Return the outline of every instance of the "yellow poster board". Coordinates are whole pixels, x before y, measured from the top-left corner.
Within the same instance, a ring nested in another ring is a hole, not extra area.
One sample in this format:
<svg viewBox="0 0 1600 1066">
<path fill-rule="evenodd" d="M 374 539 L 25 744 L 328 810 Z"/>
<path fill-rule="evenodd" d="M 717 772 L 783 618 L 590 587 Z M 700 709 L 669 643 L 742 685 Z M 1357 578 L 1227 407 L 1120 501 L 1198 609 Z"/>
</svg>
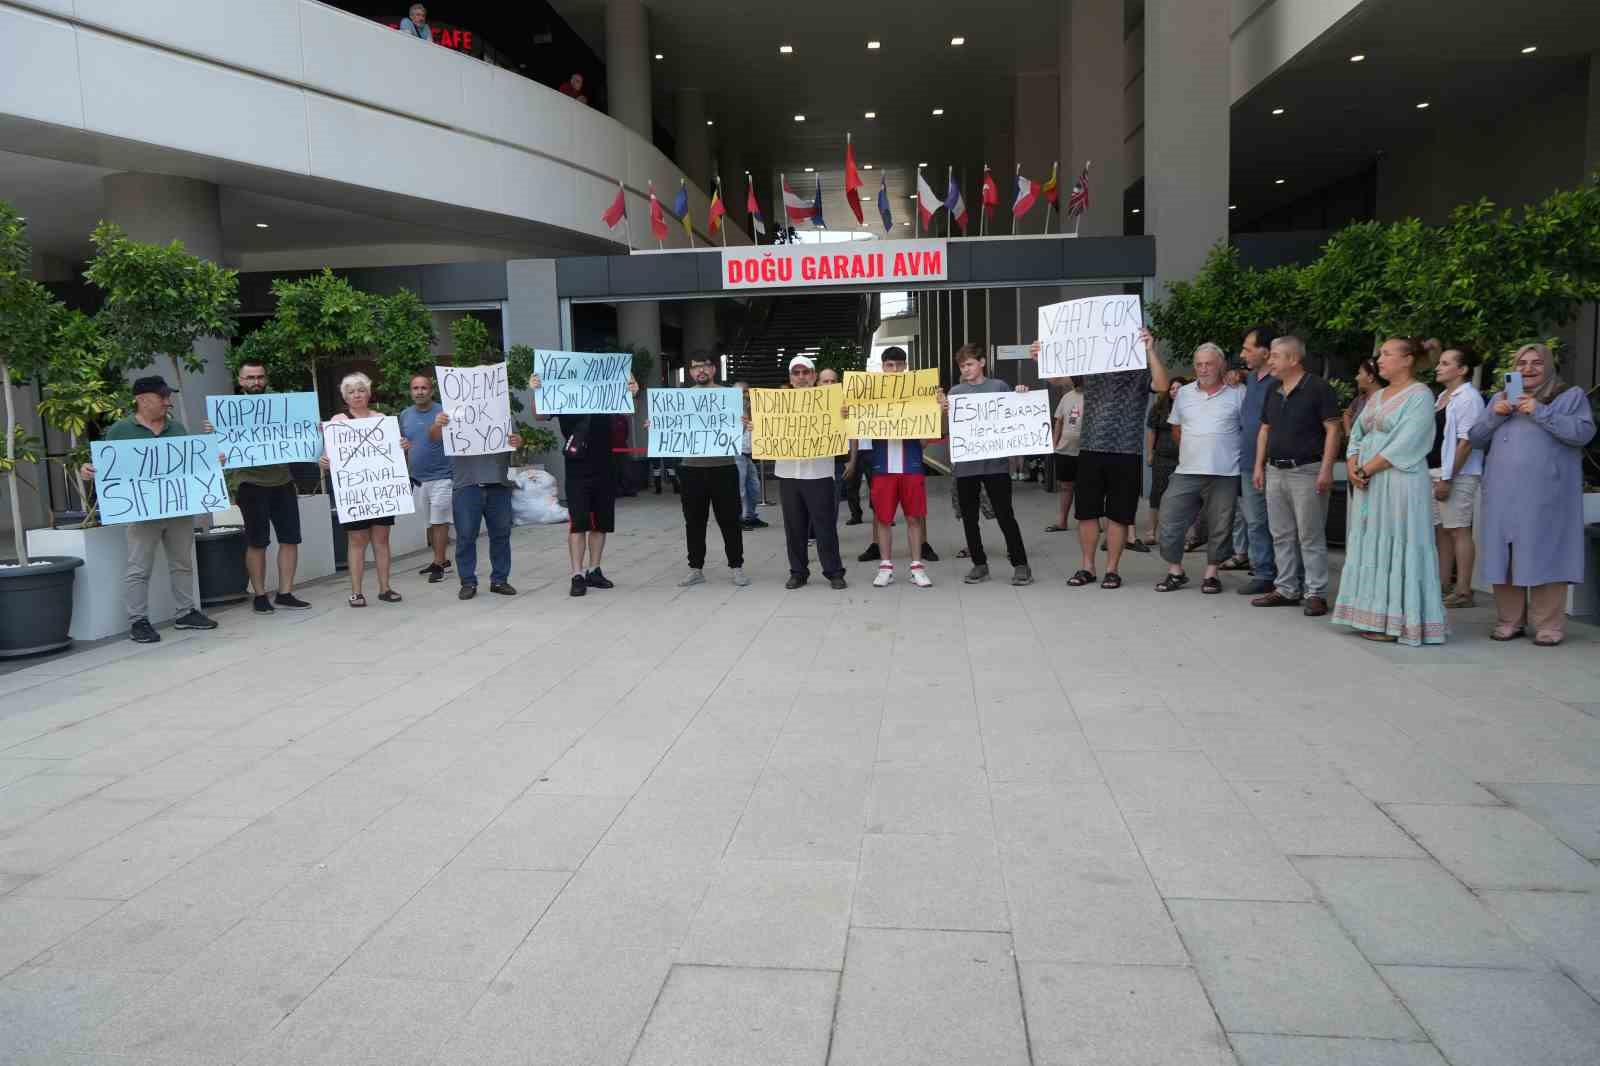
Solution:
<svg viewBox="0 0 1600 1066">
<path fill-rule="evenodd" d="M 937 367 L 893 374 L 846 371 L 843 384 L 847 412 L 845 429 L 849 437 L 861 439 L 904 439 L 917 440 L 936 439 L 942 436 L 942 419 L 937 397 L 939 386 L 939 372 Z"/>
<path fill-rule="evenodd" d="M 752 455 L 755 460 L 812 459 L 843 455 L 848 448 L 842 413 L 844 402 L 844 385 L 835 384 L 804 389 L 751 389 Z"/>
</svg>

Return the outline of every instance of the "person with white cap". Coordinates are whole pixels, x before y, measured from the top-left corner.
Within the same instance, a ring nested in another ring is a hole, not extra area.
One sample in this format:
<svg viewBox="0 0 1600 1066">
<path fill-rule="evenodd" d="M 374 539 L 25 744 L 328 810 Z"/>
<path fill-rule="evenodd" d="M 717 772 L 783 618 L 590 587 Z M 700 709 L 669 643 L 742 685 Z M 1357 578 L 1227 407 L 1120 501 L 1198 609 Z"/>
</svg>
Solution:
<svg viewBox="0 0 1600 1066">
<path fill-rule="evenodd" d="M 785 589 L 799 589 L 810 579 L 808 540 L 814 534 L 822 573 L 834 590 L 846 588 L 845 570 L 840 556 L 837 529 L 838 499 L 834 483 L 834 457 L 778 460 L 775 464 L 790 572 Z M 818 377 L 814 362 L 806 356 L 796 356 L 790 360 L 788 371 L 791 389 L 807 389 L 816 386 Z"/>
</svg>

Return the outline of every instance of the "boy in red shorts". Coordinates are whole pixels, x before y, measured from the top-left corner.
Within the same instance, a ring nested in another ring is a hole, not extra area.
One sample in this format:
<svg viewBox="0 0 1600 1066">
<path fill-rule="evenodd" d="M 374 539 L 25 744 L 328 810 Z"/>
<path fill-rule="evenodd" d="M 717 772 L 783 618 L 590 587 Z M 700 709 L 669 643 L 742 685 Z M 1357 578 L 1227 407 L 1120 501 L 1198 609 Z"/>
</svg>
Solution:
<svg viewBox="0 0 1600 1066">
<path fill-rule="evenodd" d="M 932 587 L 932 582 L 921 560 L 926 531 L 927 495 L 922 457 L 922 442 L 914 440 L 874 440 L 869 458 L 872 472 L 871 489 L 875 538 L 882 558 L 873 587 L 886 587 L 895 581 L 895 568 L 892 558 L 892 524 L 897 509 L 903 510 L 907 519 L 911 581 L 918 588 Z M 883 373 L 901 373 L 907 370 L 908 356 L 902 347 L 889 347 L 881 355 Z"/>
</svg>

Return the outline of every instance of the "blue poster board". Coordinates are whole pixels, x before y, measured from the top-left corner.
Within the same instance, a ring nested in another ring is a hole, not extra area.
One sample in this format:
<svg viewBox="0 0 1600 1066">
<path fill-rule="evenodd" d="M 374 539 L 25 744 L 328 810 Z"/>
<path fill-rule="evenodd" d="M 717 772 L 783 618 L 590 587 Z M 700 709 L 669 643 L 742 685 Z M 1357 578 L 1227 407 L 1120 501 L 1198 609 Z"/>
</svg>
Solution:
<svg viewBox="0 0 1600 1066">
<path fill-rule="evenodd" d="M 648 457 L 695 457 L 738 456 L 743 434 L 743 399 L 739 389 L 728 387 L 706 388 L 695 387 L 674 389 L 654 388 L 648 391 Z"/>
<path fill-rule="evenodd" d="M 541 380 L 541 387 L 533 393 L 536 409 L 539 416 L 582 413 L 633 414 L 635 401 L 628 388 L 633 356 L 628 353 L 599 354 L 536 350 L 534 354 L 534 372 Z"/>
<path fill-rule="evenodd" d="M 323 452 L 316 395 L 312 392 L 244 394 L 206 397 L 206 412 L 217 436 L 217 447 L 226 457 L 226 467 L 236 469 L 296 462 L 317 462 Z"/>
<path fill-rule="evenodd" d="M 209 434 L 95 442 L 90 444 L 101 523 L 121 524 L 223 511 L 231 506 L 218 457 L 217 438 Z"/>
</svg>

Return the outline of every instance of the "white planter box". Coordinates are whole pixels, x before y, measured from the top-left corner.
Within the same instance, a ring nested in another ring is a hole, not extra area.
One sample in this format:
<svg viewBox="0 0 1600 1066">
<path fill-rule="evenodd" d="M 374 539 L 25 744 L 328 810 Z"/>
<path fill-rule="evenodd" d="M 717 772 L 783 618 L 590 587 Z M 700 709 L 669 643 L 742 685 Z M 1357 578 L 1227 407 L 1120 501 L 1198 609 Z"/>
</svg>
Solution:
<svg viewBox="0 0 1600 1066">
<path fill-rule="evenodd" d="M 73 583 L 73 614 L 70 635 L 76 641 L 91 641 L 126 633 L 129 625 L 124 595 L 127 558 L 125 527 L 120 525 L 82 529 L 37 529 L 28 531 L 27 542 L 30 556 L 52 555 L 76 557 L 85 560 Z M 165 548 L 157 545 L 149 589 L 148 618 L 155 625 L 169 621 L 176 615 Z M 191 575 L 193 602 L 199 603 L 198 575 Z"/>
</svg>

